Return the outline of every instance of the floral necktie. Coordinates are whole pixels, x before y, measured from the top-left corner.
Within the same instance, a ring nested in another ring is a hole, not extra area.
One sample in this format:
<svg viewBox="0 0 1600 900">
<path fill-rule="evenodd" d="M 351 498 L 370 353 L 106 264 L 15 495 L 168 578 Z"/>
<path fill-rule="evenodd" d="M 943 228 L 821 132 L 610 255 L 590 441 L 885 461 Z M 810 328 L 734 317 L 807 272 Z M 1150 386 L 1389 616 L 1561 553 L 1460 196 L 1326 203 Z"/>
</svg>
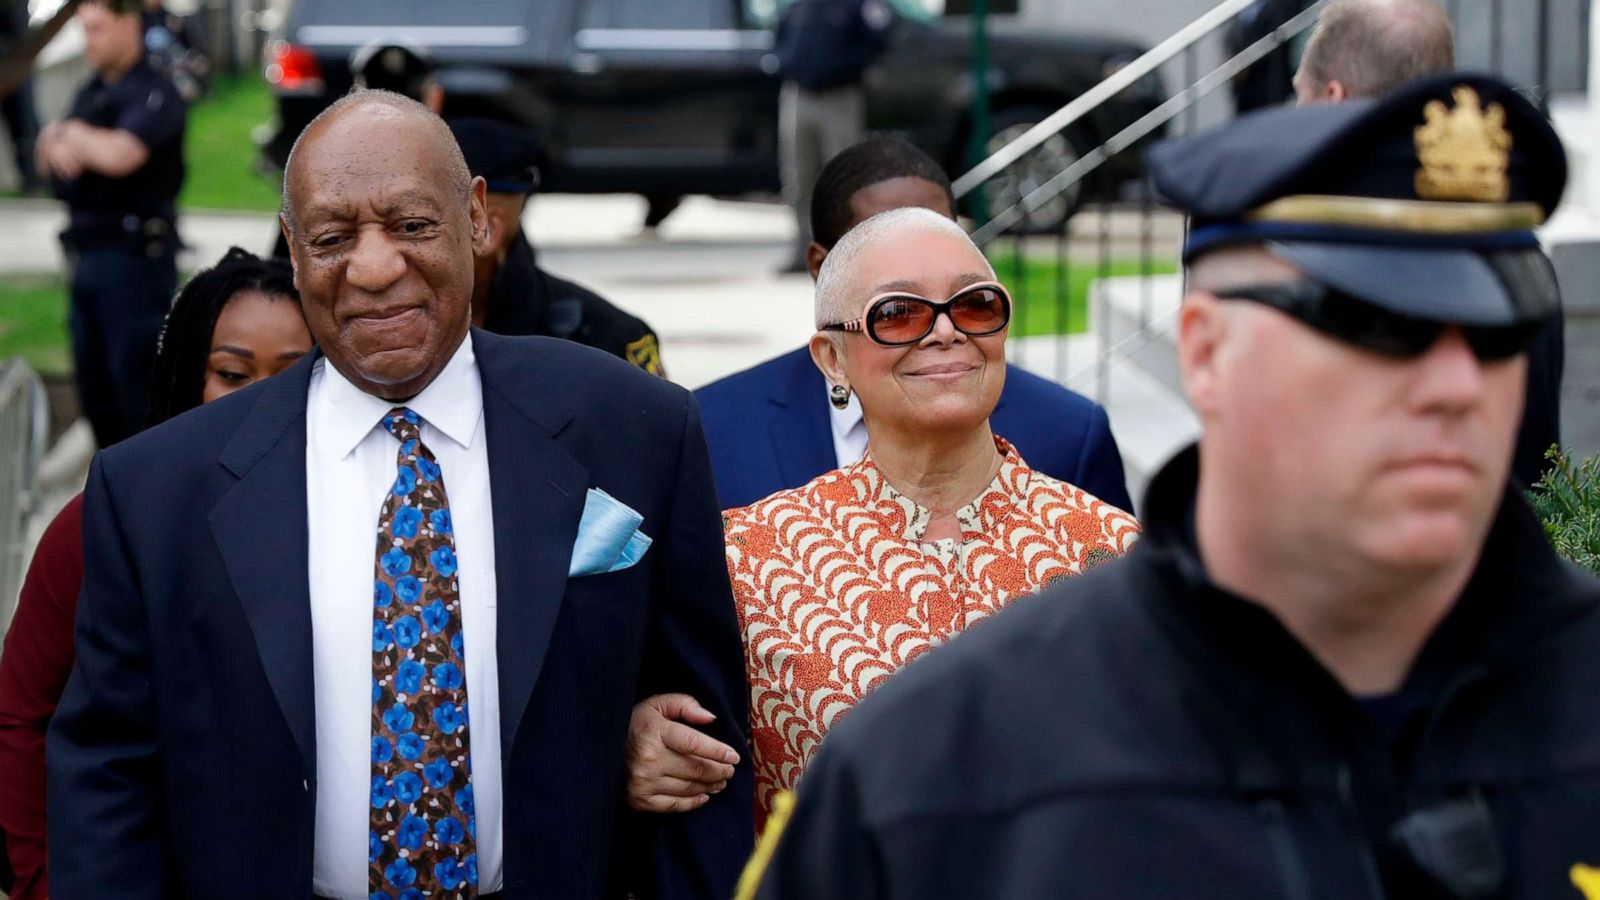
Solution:
<svg viewBox="0 0 1600 900">
<path fill-rule="evenodd" d="M 378 522 L 374 595 L 369 886 L 371 900 L 420 900 L 424 898 L 474 898 L 478 890 L 461 604 L 451 517 L 440 467 L 420 438 L 420 417 L 408 408 L 394 408 L 382 422 L 399 443 L 396 480 L 386 496 Z"/>
</svg>

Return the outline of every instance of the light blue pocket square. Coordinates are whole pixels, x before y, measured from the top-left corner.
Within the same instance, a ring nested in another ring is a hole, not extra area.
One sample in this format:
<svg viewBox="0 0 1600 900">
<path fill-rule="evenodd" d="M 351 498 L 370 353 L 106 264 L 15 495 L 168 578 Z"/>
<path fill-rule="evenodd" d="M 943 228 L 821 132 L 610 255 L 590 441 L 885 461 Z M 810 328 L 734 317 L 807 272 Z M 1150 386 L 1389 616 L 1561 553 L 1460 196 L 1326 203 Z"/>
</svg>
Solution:
<svg viewBox="0 0 1600 900">
<path fill-rule="evenodd" d="M 598 488 L 590 488 L 587 492 L 585 503 L 569 567 L 569 578 L 619 571 L 636 564 L 645 554 L 652 542 L 651 538 L 638 529 L 643 520 L 643 516 Z"/>
</svg>

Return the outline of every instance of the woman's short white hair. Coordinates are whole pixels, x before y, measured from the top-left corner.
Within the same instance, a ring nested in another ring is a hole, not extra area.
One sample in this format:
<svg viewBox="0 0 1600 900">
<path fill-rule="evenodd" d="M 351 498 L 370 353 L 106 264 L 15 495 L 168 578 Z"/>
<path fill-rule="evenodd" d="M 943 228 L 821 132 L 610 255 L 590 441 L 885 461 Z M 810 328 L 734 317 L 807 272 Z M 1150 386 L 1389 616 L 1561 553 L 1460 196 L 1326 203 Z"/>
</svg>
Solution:
<svg viewBox="0 0 1600 900">
<path fill-rule="evenodd" d="M 854 276 L 859 258 L 887 236 L 916 232 L 936 233 L 959 237 L 981 255 L 965 231 L 954 221 L 934 211 L 919 207 L 904 207 L 890 210 L 871 216 L 847 232 L 826 256 L 820 270 L 815 291 L 814 311 L 816 327 L 858 318 L 867 297 L 863 296 Z"/>
</svg>

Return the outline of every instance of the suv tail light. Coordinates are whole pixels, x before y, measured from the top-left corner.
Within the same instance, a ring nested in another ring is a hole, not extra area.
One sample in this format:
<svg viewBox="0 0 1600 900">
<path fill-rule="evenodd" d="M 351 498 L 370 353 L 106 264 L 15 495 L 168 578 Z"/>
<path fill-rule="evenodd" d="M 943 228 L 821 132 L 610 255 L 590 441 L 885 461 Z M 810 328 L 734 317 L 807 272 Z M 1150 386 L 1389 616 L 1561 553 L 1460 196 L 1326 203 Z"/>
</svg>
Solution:
<svg viewBox="0 0 1600 900">
<path fill-rule="evenodd" d="M 270 47 L 264 73 L 268 84 L 281 93 L 316 93 L 321 91 L 324 85 L 320 65 L 312 51 L 307 48 L 279 40 Z"/>
</svg>

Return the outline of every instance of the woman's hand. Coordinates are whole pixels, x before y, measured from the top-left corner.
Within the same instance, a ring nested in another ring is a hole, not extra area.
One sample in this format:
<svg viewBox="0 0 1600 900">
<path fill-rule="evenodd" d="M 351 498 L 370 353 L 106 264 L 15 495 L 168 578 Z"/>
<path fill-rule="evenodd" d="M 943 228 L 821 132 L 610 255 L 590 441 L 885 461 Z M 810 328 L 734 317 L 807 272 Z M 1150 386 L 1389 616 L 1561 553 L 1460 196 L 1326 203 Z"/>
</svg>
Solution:
<svg viewBox="0 0 1600 900">
<path fill-rule="evenodd" d="M 707 725 L 716 718 L 692 697 L 684 694 L 666 694 L 649 697 L 635 705 L 631 718 L 627 751 L 629 805 L 636 810 L 651 812 L 686 812 L 700 807 L 725 786 L 739 760 L 738 754 L 730 747 L 705 735 L 689 725 Z"/>
</svg>

